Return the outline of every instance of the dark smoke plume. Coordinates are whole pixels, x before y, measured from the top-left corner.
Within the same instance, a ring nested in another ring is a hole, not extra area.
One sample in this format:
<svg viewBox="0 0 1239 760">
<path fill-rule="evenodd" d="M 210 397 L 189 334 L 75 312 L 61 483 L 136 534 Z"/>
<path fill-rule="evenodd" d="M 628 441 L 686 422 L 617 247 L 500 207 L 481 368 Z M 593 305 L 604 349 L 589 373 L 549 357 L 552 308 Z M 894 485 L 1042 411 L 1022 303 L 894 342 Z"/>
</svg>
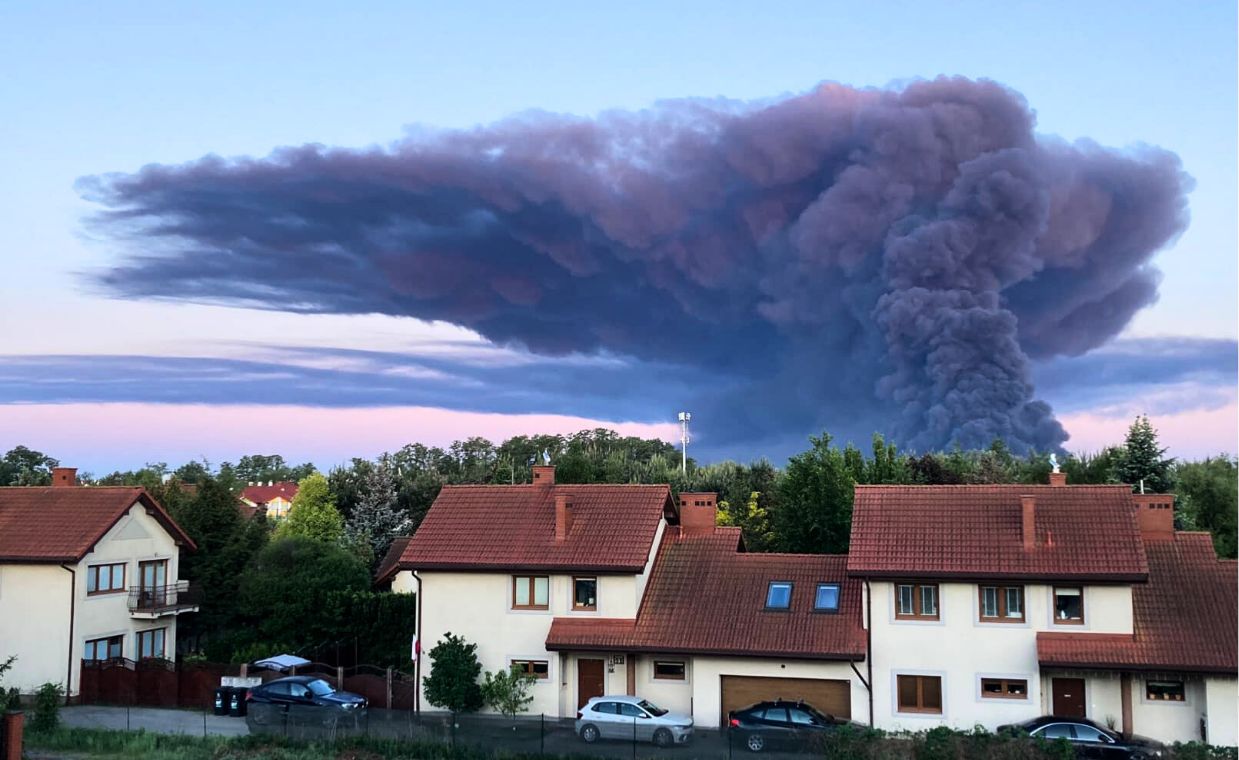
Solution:
<svg viewBox="0 0 1239 760">
<path fill-rule="evenodd" d="M 885 429 L 907 447 L 978 446 L 1003 437 L 1015 450 L 1058 448 L 1067 435 L 1030 385 L 1030 359 L 1085 353 L 1113 338 L 1139 309 L 1155 301 L 1158 276 L 1149 259 L 1185 228 L 1188 179 L 1175 155 L 1159 149 L 1114 150 L 1038 137 L 1031 110 L 1018 94 L 991 82 L 940 78 L 894 90 L 860 90 L 832 84 L 770 104 L 674 101 L 640 113 L 609 113 L 596 120 L 534 113 L 477 129 L 416 135 L 385 149 L 286 148 L 263 159 L 206 159 L 180 166 L 149 166 L 136 173 L 84 180 L 83 194 L 107 207 L 98 217 L 109 233 L 132 242 L 128 257 L 97 278 L 117 295 L 232 303 L 310 312 L 383 313 L 456 323 L 495 341 L 550 355 L 603 352 L 694 369 L 705 397 L 719 378 L 741 379 L 708 400 L 715 434 L 736 437 L 810 432 L 819 427 Z"/>
</svg>

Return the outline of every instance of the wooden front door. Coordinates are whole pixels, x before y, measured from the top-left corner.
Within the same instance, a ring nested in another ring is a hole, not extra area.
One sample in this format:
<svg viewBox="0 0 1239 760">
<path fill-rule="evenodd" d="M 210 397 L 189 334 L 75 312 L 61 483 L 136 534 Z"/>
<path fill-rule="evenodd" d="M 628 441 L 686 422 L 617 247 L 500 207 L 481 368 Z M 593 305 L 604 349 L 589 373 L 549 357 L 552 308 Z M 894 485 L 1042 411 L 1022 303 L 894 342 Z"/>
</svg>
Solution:
<svg viewBox="0 0 1239 760">
<path fill-rule="evenodd" d="M 1073 678 L 1052 678 L 1052 689 L 1053 715 L 1061 717 L 1071 717 L 1086 718 L 1085 693 L 1085 679 Z"/>
<path fill-rule="evenodd" d="M 578 681 L 578 709 L 585 705 L 590 698 L 604 695 L 605 662 L 600 659 L 577 659 Z"/>
</svg>

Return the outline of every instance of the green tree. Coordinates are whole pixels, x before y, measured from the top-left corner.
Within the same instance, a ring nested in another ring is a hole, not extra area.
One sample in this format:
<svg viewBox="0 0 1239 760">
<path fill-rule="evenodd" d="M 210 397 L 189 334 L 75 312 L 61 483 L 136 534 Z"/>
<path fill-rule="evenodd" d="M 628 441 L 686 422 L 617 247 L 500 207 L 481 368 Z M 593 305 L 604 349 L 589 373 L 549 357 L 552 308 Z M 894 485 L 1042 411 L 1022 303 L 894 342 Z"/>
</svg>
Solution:
<svg viewBox="0 0 1239 760">
<path fill-rule="evenodd" d="M 811 437 L 811 449 L 792 457 L 779 484 L 779 507 L 772 517 L 779 550 L 796 553 L 844 553 L 848 547 L 854 485 L 858 479 L 856 450 L 849 445 L 843 452 L 833 446 L 831 436 L 825 433 L 819 437 Z"/>
<path fill-rule="evenodd" d="M 406 534 L 410 527 L 410 520 L 398 508 L 398 498 L 396 474 L 390 458 L 384 455 L 375 466 L 369 468 L 364 486 L 365 492 L 354 508 L 345 526 L 345 535 L 352 542 L 365 545 L 376 563 L 383 558 L 395 537 Z"/>
<path fill-rule="evenodd" d="M 514 664 L 508 671 L 500 670 L 486 673 L 480 690 L 485 704 L 500 713 L 514 720 L 517 713 L 524 712 L 532 701 L 534 696 L 528 692 L 537 679 Z"/>
<path fill-rule="evenodd" d="M 279 525 L 276 532 L 277 538 L 302 537 L 333 544 L 342 538 L 344 526 L 343 520 L 333 502 L 327 479 L 320 474 L 315 473 L 302 479 L 299 483 L 299 489 L 292 502 L 288 515 Z"/>
<path fill-rule="evenodd" d="M 1184 517 L 1197 528 L 1207 530 L 1212 534 L 1215 548 L 1220 557 L 1233 558 L 1237 557 L 1236 535 L 1239 528 L 1239 461 L 1224 454 L 1197 462 L 1178 463 L 1174 470 L 1174 491 L 1181 502 L 1181 511 Z"/>
<path fill-rule="evenodd" d="M 1168 493 L 1171 488 L 1171 470 L 1175 459 L 1164 457 L 1165 448 L 1160 447 L 1156 430 L 1152 426 L 1147 416 L 1141 415 L 1130 426 L 1123 447 L 1116 460 L 1116 474 L 1119 481 L 1130 485 L 1138 491 L 1142 482 L 1146 492 L 1155 493 Z"/>
<path fill-rule="evenodd" d="M 338 604 L 335 594 L 365 592 L 370 588 L 370 571 L 356 556 L 339 546 L 298 536 L 273 541 L 261 550 L 241 575 L 239 593 L 239 611 L 247 629 L 257 634 L 254 640 L 286 643 L 296 647 L 309 647 L 338 639 L 339 623 L 332 611 Z"/>
<path fill-rule="evenodd" d="M 735 506 L 726 501 L 720 501 L 717 521 L 719 525 L 741 527 L 746 547 L 751 549 L 751 543 L 763 546 L 768 545 L 771 540 L 770 520 L 767 510 L 760 505 L 760 492 L 753 491 L 743 505 Z"/>
<path fill-rule="evenodd" d="M 210 638 L 214 634 L 232 629 L 237 618 L 237 597 L 241 572 L 267 541 L 269 532 L 268 521 L 260 515 L 250 519 L 244 518 L 239 510 L 237 497 L 219 479 L 208 477 L 199 483 L 195 495 L 174 505 L 169 511 L 198 547 L 196 552 L 182 552 L 180 563 L 180 576 L 194 584 L 202 595 L 199 613 L 182 619 L 182 636 Z"/>
<path fill-rule="evenodd" d="M 60 465 L 59 461 L 40 452 L 18 445 L 6 453 L 0 460 L 0 486 L 45 486 L 51 484 L 51 469 Z"/>
<path fill-rule="evenodd" d="M 449 632 L 430 651 L 431 665 L 430 674 L 423 679 L 427 702 L 431 705 L 449 710 L 453 713 L 477 711 L 484 703 L 478 679 L 481 674 L 481 666 L 476 654 L 477 645 Z"/>
</svg>

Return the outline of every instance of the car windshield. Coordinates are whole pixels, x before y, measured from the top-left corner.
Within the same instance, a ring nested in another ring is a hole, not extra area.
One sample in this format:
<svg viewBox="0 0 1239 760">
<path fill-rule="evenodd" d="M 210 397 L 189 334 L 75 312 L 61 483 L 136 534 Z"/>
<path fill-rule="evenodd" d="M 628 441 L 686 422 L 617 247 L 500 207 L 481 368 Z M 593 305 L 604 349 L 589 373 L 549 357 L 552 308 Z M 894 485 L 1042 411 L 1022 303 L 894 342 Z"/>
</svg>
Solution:
<svg viewBox="0 0 1239 760">
<path fill-rule="evenodd" d="M 326 696 L 334 693 L 335 689 L 322 679 L 315 679 L 306 685 L 315 696 Z"/>
<path fill-rule="evenodd" d="M 668 711 L 646 700 L 643 700 L 638 703 L 639 708 L 640 707 L 650 714 L 655 717 L 659 717 L 666 714 Z"/>
</svg>

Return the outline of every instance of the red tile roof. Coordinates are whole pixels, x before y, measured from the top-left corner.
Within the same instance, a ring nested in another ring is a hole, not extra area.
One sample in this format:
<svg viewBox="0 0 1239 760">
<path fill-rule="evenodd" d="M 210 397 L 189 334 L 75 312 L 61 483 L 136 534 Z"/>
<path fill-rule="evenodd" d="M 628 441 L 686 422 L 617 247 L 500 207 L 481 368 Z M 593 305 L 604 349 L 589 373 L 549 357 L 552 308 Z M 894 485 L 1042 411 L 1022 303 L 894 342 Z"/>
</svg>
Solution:
<svg viewBox="0 0 1239 760">
<path fill-rule="evenodd" d="M 277 498 L 282 498 L 291 502 L 296 495 L 299 489 L 298 483 L 290 481 L 283 481 L 267 485 L 259 484 L 246 486 L 241 493 L 241 498 L 258 505 L 263 505 Z"/>
<path fill-rule="evenodd" d="M 0 562 L 76 562 L 82 559 L 135 503 L 142 503 L 148 513 L 157 520 L 179 545 L 192 549 L 196 546 L 158 502 L 142 488 L 128 487 L 8 487 L 0 488 Z"/>
<path fill-rule="evenodd" d="M 1237 640 L 1239 634 L 1237 600 L 1239 589 L 1235 561 L 1218 561 L 1209 534 L 1179 532 L 1172 541 L 1152 541 L 1146 547 L 1149 566 L 1149 583 L 1133 586 L 1134 635 L 1039 632 L 1037 638 L 1038 659 L 1043 667 L 1091 667 L 1169 671 L 1215 672 L 1233 675 L 1239 668 Z"/>
<path fill-rule="evenodd" d="M 400 536 L 393 539 L 392 543 L 376 570 L 375 585 L 380 585 L 390 583 L 395 575 L 400 569 L 399 562 L 411 537 L 407 536 Z"/>
<path fill-rule="evenodd" d="M 847 579 L 844 556 L 742 553 L 739 528 L 716 528 L 713 534 L 677 537 L 675 528 L 667 530 L 636 620 L 560 617 L 554 618 L 546 643 L 548 650 L 586 649 L 861 660 L 865 651 L 865 635 L 862 627 L 860 581 Z M 831 614 L 812 611 L 818 582 L 841 583 L 840 612 Z M 790 611 L 765 610 L 769 582 L 777 580 L 793 582 Z"/>
<path fill-rule="evenodd" d="M 401 557 L 400 566 L 405 569 L 516 570 L 576 570 L 600 572 L 641 572 L 647 560 L 661 518 L 677 514 L 667 485 L 556 485 L 474 486 L 444 486 Z M 567 538 L 559 543 L 555 539 L 555 494 L 572 496 L 572 524 Z"/>
<path fill-rule="evenodd" d="M 1127 486 L 1058 486 L 988 485 L 980 486 L 856 486 L 847 570 L 860 576 L 893 578 L 904 577 L 1125 581 L 1138 582 L 1146 579 L 1148 568 L 1135 518 L 1131 492 Z M 1026 551 L 1023 544 L 1021 498 L 1024 494 L 1035 497 L 1035 548 Z"/>
</svg>

